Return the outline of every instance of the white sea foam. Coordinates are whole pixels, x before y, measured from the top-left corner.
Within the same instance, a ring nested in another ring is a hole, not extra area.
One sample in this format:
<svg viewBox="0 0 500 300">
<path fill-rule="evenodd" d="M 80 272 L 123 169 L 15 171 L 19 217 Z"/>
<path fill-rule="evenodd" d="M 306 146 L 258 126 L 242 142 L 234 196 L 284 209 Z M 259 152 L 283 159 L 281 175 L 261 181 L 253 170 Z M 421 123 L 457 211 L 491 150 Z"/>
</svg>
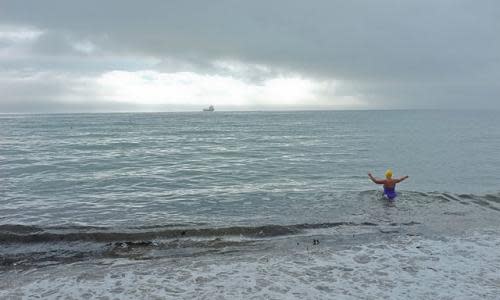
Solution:
<svg viewBox="0 0 500 300">
<path fill-rule="evenodd" d="M 470 234 L 462 237 L 436 239 L 426 239 L 415 236 L 402 236 L 390 241 L 364 244 L 341 250 L 322 245 L 301 245 L 293 249 L 286 248 L 267 251 L 233 255 L 209 255 L 171 259 L 159 259 L 148 261 L 138 261 L 122 259 L 115 260 L 111 259 L 54 266 L 27 271 L 11 270 L 0 275 L 0 298 L 29 299 L 39 296 L 46 299 L 66 298 L 89 299 L 165 299 L 333 299 L 497 299 L 500 294 L 500 235 L 496 232 Z"/>
</svg>

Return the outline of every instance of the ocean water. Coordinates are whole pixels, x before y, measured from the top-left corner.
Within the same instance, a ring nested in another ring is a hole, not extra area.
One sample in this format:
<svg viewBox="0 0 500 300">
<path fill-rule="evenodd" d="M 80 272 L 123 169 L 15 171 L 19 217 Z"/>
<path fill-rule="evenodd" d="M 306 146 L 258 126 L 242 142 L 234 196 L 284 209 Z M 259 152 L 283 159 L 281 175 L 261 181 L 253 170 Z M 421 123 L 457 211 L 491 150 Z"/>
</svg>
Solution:
<svg viewBox="0 0 500 300">
<path fill-rule="evenodd" d="M 372 299 L 377 298 L 498 299 L 500 287 L 500 119 L 495 111 L 310 111 L 306 112 L 250 112 L 105 114 L 0 115 L 0 298 L 16 298 L 189 299 L 196 298 L 219 299 Z M 410 175 L 409 179 L 398 185 L 398 199 L 390 203 L 382 197 L 380 188 L 367 179 L 367 171 L 380 178 L 389 166 L 397 176 Z"/>
</svg>

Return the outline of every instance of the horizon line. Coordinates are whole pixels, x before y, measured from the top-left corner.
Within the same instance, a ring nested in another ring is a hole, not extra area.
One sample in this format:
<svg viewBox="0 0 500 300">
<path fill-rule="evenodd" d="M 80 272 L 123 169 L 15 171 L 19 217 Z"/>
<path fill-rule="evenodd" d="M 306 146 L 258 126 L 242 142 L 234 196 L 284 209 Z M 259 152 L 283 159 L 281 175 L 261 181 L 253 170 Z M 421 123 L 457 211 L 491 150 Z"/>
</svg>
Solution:
<svg viewBox="0 0 500 300">
<path fill-rule="evenodd" d="M 498 108 L 474 108 L 470 109 L 450 108 L 374 108 L 354 109 L 350 108 L 348 109 L 277 109 L 233 110 L 217 110 L 209 112 L 198 110 L 182 110 L 160 111 L 85 111 L 51 112 L 0 112 L 0 115 L 52 115 L 75 114 L 155 114 L 178 113 L 197 113 L 212 114 L 220 112 L 227 113 L 242 113 L 263 112 L 267 112 L 271 113 L 276 112 L 321 112 L 350 111 L 492 111 L 498 111 Z"/>
</svg>

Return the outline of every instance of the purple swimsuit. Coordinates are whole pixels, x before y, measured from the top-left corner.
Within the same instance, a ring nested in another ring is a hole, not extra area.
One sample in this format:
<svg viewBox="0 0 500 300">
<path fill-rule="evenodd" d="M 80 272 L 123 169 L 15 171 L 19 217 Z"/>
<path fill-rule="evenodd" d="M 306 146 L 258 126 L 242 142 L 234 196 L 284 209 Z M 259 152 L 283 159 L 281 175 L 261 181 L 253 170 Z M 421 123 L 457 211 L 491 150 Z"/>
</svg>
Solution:
<svg viewBox="0 0 500 300">
<path fill-rule="evenodd" d="M 389 200 L 393 200 L 397 195 L 395 191 L 395 187 L 389 188 L 384 187 L 384 194 Z"/>
</svg>

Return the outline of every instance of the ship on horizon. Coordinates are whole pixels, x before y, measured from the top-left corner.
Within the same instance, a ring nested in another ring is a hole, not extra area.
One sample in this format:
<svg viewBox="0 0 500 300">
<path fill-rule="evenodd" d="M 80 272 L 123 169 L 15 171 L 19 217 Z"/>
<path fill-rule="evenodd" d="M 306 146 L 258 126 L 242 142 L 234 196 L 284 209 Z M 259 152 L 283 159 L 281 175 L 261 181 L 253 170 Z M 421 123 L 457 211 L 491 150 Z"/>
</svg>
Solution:
<svg viewBox="0 0 500 300">
<path fill-rule="evenodd" d="M 213 105 L 211 105 L 207 108 L 204 108 L 203 111 L 206 112 L 213 112 L 215 110 Z"/>
</svg>

